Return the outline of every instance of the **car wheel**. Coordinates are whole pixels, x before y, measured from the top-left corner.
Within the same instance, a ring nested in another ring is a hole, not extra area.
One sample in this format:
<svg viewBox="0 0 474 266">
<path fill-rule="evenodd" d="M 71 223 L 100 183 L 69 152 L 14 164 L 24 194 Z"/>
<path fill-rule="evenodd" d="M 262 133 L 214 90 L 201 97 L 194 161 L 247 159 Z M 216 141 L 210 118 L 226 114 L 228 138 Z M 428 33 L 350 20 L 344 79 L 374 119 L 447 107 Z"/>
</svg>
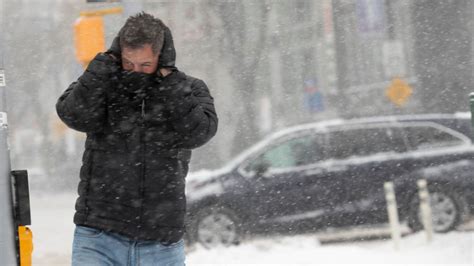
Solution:
<svg viewBox="0 0 474 266">
<path fill-rule="evenodd" d="M 193 227 L 194 228 L 193 237 L 194 241 L 201 244 L 206 248 L 211 248 L 219 246 L 231 246 L 239 243 L 241 239 L 241 222 L 237 215 L 231 210 L 227 208 L 214 206 L 202 209 L 199 213 Z"/>
<path fill-rule="evenodd" d="M 454 192 L 449 192 L 438 189 L 433 189 L 430 193 L 430 202 L 432 217 L 432 227 L 434 232 L 441 233 L 453 230 L 461 222 L 462 213 L 464 210 L 463 201 L 459 195 Z M 421 230 L 423 228 L 420 208 L 419 205 L 418 193 L 412 201 L 408 224 L 411 229 L 415 231 Z"/>
</svg>

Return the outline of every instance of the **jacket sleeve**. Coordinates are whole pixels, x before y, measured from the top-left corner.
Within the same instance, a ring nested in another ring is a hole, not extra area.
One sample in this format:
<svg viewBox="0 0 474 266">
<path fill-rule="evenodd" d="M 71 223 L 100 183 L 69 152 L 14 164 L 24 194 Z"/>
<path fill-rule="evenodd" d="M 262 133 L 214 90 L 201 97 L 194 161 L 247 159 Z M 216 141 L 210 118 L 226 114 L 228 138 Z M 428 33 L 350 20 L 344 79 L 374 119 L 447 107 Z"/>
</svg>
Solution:
<svg viewBox="0 0 474 266">
<path fill-rule="evenodd" d="M 210 93 L 208 88 L 202 80 L 195 79 L 191 85 L 192 93 L 189 97 L 193 97 L 194 105 L 190 112 L 182 116 L 178 119 L 172 121 L 172 125 L 178 134 L 178 139 L 175 145 L 177 148 L 192 149 L 202 146 L 206 143 L 216 134 L 218 125 L 218 120 L 214 105 L 214 100 Z"/>
<path fill-rule="evenodd" d="M 57 113 L 61 120 L 69 127 L 78 131 L 89 133 L 97 133 L 103 131 L 106 110 L 105 95 L 105 90 L 106 82 L 96 77 L 96 75 L 86 70 L 82 76 L 75 82 L 73 82 L 58 100 L 56 107 Z"/>
</svg>

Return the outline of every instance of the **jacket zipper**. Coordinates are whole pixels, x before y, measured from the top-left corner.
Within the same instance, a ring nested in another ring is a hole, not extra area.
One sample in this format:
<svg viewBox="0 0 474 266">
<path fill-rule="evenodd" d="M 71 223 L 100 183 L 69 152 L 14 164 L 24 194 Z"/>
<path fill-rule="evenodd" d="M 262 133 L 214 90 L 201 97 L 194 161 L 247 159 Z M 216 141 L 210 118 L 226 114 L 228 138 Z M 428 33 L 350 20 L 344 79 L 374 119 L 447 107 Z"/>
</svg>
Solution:
<svg viewBox="0 0 474 266">
<path fill-rule="evenodd" d="M 143 217 L 144 192 L 145 166 L 145 157 L 146 147 L 144 142 L 145 126 L 145 99 L 142 100 L 141 109 L 141 117 L 142 119 L 140 125 L 140 137 L 139 135 L 140 141 L 140 168 L 141 166 L 140 173 L 140 185 L 139 192 L 140 200 L 141 206 L 140 204 L 139 221 L 139 227 L 138 229 L 139 231 L 142 225 Z"/>
</svg>

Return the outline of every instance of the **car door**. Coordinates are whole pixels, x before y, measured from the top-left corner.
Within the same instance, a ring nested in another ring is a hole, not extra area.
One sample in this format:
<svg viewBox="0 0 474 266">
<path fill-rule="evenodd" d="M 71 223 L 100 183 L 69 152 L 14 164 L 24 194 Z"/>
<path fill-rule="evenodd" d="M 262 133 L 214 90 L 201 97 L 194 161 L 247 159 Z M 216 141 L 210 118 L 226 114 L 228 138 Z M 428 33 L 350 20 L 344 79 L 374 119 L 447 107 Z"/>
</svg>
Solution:
<svg viewBox="0 0 474 266">
<path fill-rule="evenodd" d="M 398 176 L 403 175 L 407 170 L 405 165 L 411 163 L 403 155 L 407 148 L 406 142 L 400 129 L 390 124 L 379 123 L 375 124 L 358 125 L 344 128 L 330 132 L 330 152 L 335 161 L 328 169 L 334 179 L 338 179 L 343 185 L 346 192 L 342 202 L 334 209 L 334 215 L 348 216 L 350 221 L 356 223 L 365 221 L 365 215 L 353 215 L 367 212 L 384 211 L 384 193 L 383 186 L 385 182 L 392 180 L 394 176 Z"/>
<path fill-rule="evenodd" d="M 261 223 L 293 223 L 302 220 L 322 215 L 322 211 L 315 211 L 312 207 L 312 201 L 316 200 L 313 183 L 315 179 L 310 177 L 317 175 L 321 175 L 325 172 L 317 163 L 322 157 L 324 152 L 319 145 L 325 136 L 311 131 L 297 134 L 289 137 L 282 138 L 265 148 L 254 157 L 248 160 L 248 162 L 241 170 L 248 178 L 250 185 L 245 197 L 248 202 L 252 204 L 254 215 L 258 215 Z M 325 190 L 324 187 L 319 187 L 321 193 L 316 193 L 327 202 L 331 200 L 332 195 Z M 254 169 L 258 168 L 262 163 L 267 164 L 268 170 L 264 173 L 256 174 Z M 322 197 L 323 193 L 327 196 Z"/>
</svg>

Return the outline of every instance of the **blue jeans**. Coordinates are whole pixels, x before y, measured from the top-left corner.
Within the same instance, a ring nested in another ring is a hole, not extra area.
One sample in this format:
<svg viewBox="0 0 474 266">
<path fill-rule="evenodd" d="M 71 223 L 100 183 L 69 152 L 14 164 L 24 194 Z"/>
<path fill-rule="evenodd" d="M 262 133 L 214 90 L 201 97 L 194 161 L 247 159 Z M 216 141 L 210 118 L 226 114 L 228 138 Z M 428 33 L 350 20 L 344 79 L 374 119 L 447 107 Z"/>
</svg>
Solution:
<svg viewBox="0 0 474 266">
<path fill-rule="evenodd" d="M 181 266 L 185 265 L 184 241 L 182 240 L 169 245 L 164 245 L 157 241 L 135 241 L 121 235 L 93 228 L 81 226 L 76 226 L 73 243 L 72 258 L 72 266 L 94 266 L 92 265 L 102 266 L 108 265 L 112 266 L 133 266 L 137 265 L 146 266 L 150 265 L 165 266 Z"/>
</svg>

